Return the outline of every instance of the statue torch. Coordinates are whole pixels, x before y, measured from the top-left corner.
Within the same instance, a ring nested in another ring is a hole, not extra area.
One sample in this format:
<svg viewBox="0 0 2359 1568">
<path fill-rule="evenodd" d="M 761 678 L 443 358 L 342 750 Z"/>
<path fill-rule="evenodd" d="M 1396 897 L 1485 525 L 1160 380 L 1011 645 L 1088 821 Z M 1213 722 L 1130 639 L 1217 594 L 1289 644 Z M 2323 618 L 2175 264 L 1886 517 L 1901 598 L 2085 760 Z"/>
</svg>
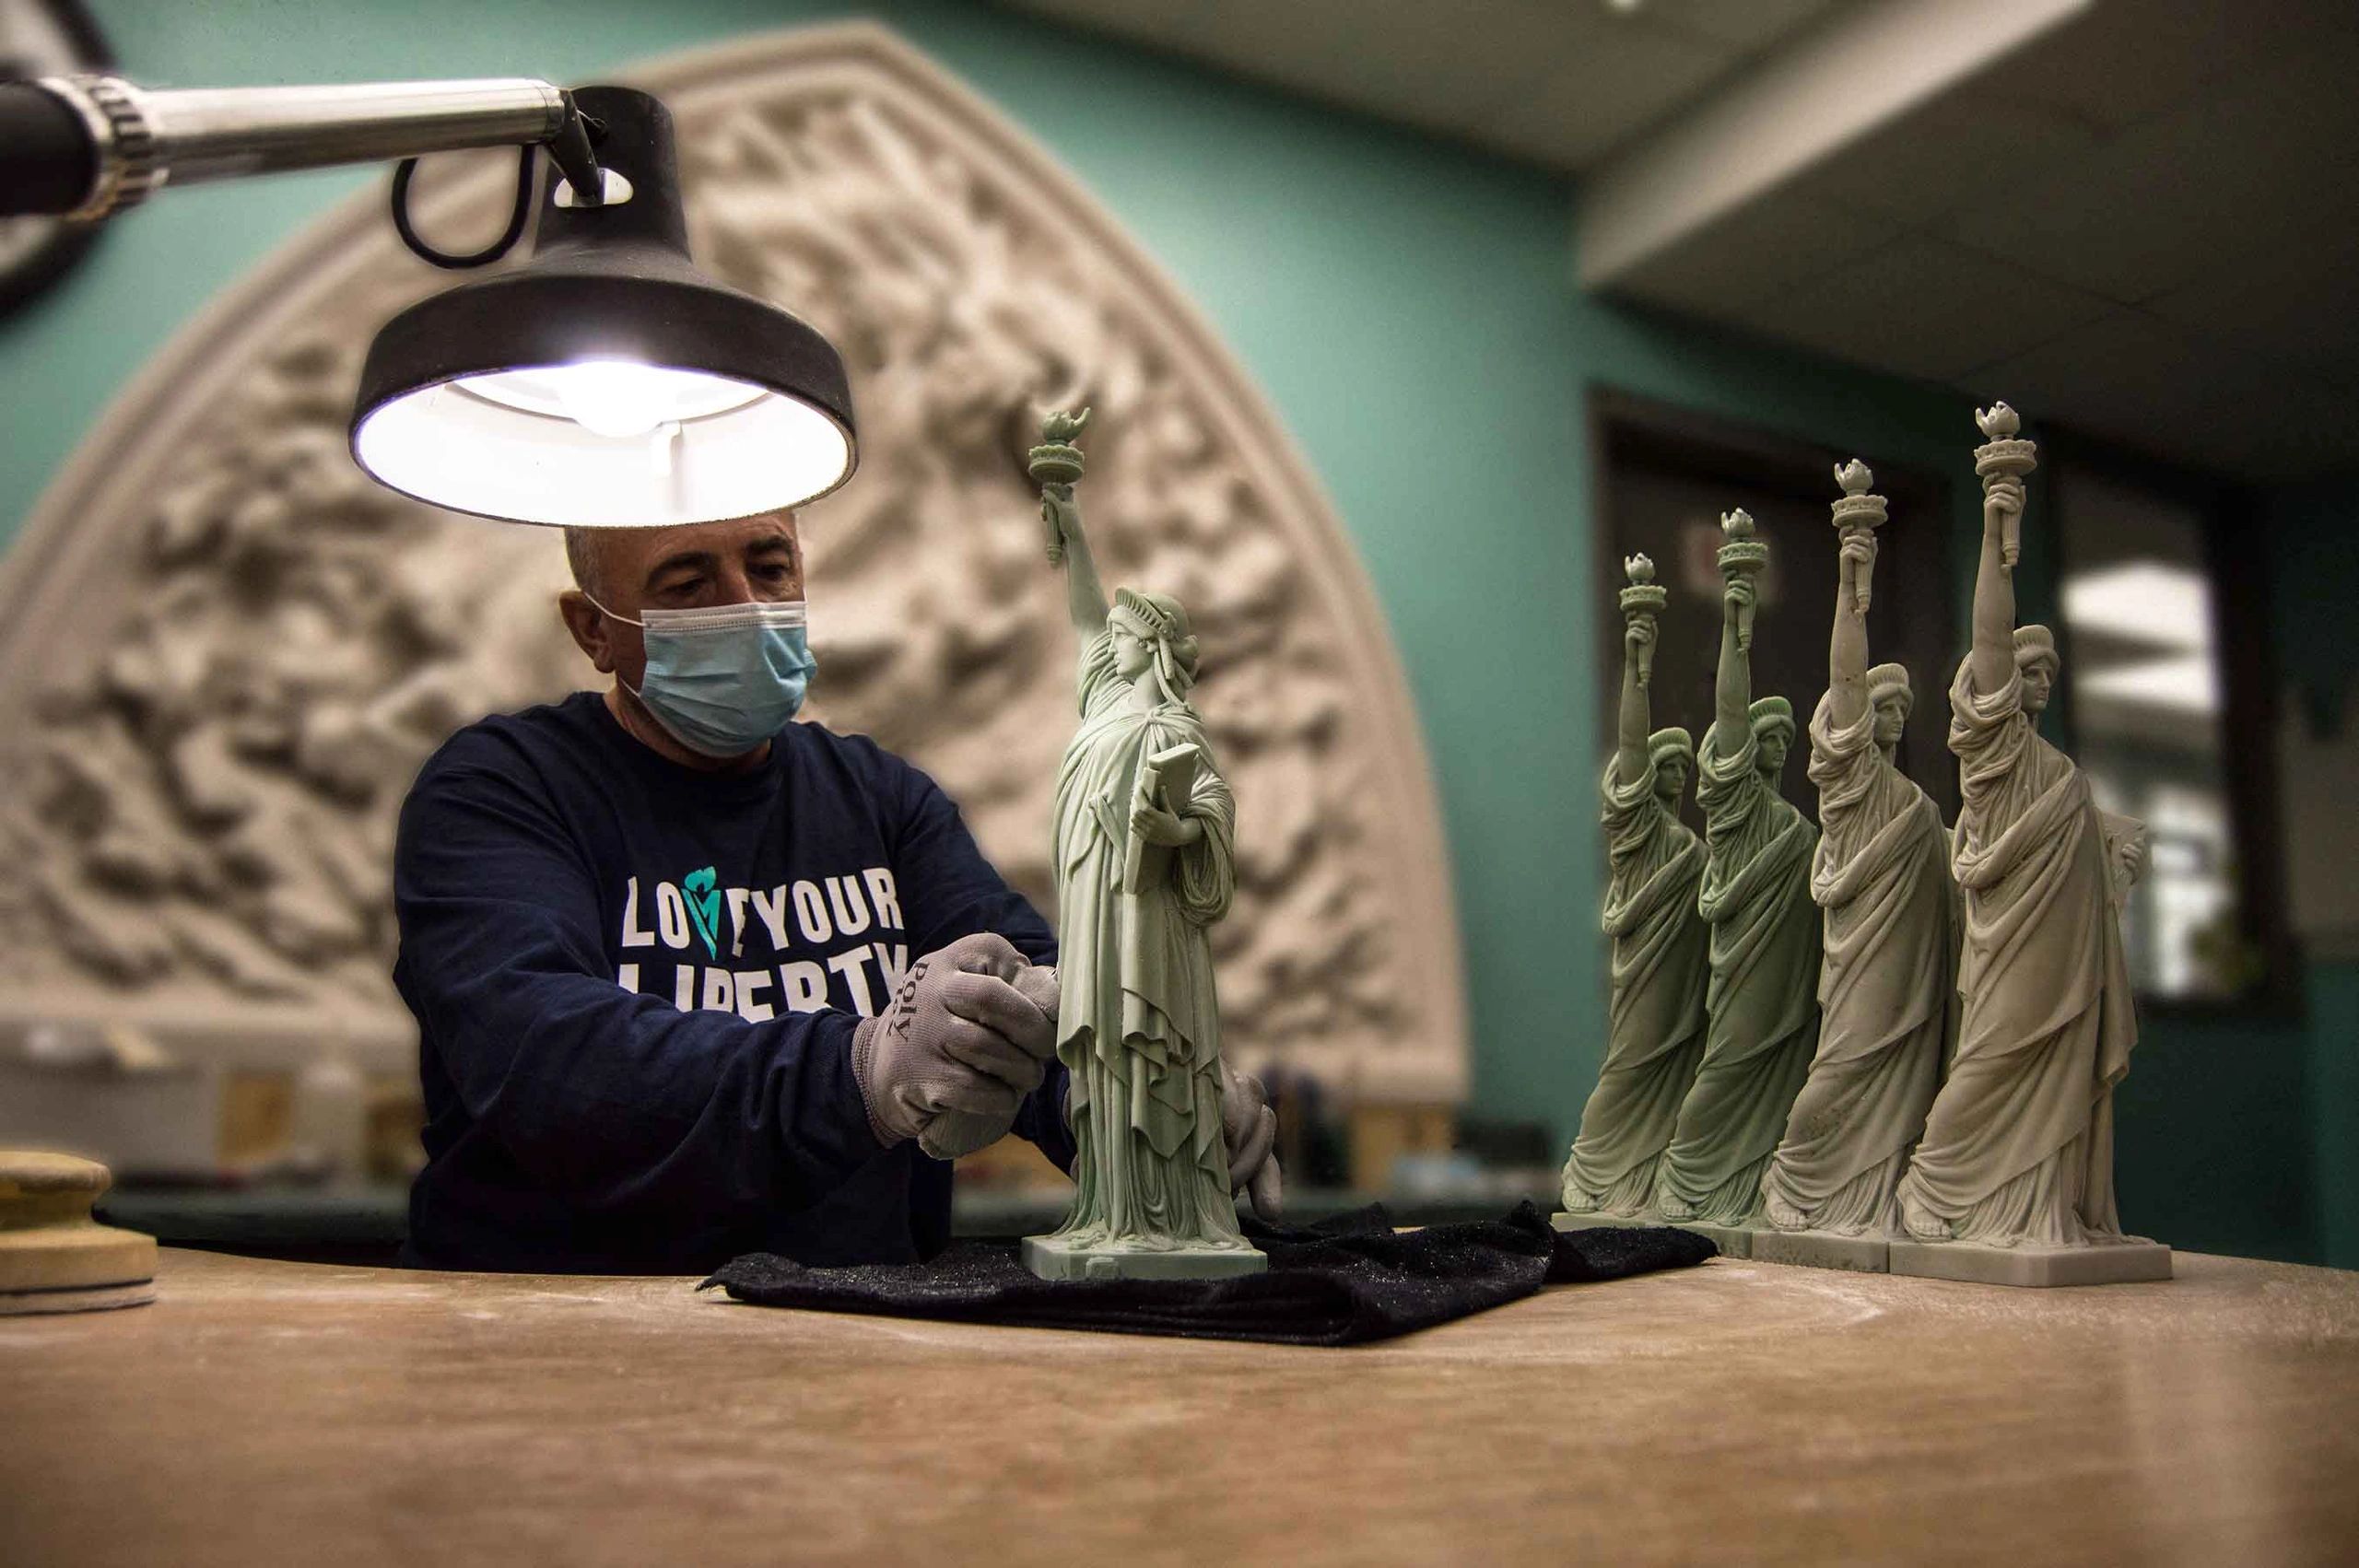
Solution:
<svg viewBox="0 0 2359 1568">
<path fill-rule="evenodd" d="M 2016 438 L 2021 423 L 2015 412 L 2002 401 L 1975 415 L 1978 427 L 1989 440 L 1975 450 L 1976 471 L 1982 483 L 1987 498 L 1999 477 L 2007 476 L 2020 480 L 2036 468 L 2036 442 Z M 2018 562 L 2020 510 L 2008 519 L 2001 543 L 2002 562 L 2011 568 Z"/>
<path fill-rule="evenodd" d="M 1841 539 L 1847 539 L 1856 532 L 1870 532 L 1885 523 L 1888 514 L 1886 498 L 1869 490 L 1874 480 L 1871 470 L 1856 457 L 1836 469 L 1834 476 L 1845 494 L 1831 505 L 1831 520 Z M 1856 577 L 1855 609 L 1864 616 L 1871 605 L 1870 568 L 1863 568 Z"/>
<path fill-rule="evenodd" d="M 1063 536 L 1054 512 L 1054 502 L 1047 491 L 1052 485 L 1068 487 L 1062 499 L 1070 500 L 1070 486 L 1084 474 L 1085 456 L 1073 442 L 1086 424 L 1091 411 L 1086 407 L 1077 413 L 1059 412 L 1050 414 L 1043 421 L 1043 443 L 1028 449 L 1027 468 L 1030 476 L 1043 486 L 1042 517 L 1048 527 L 1047 555 L 1050 565 L 1061 565 L 1063 556 Z"/>
<path fill-rule="evenodd" d="M 1717 551 L 1717 559 L 1725 581 L 1740 577 L 1757 578 L 1766 566 L 1768 553 L 1766 544 L 1755 536 L 1754 519 L 1741 508 L 1722 515 L 1719 522 L 1727 540 Z M 1752 639 L 1755 606 L 1747 603 L 1740 608 L 1737 627 L 1737 646 L 1740 651 L 1749 651 Z"/>
<path fill-rule="evenodd" d="M 1625 558 L 1625 566 L 1628 585 L 1619 591 L 1619 603 L 1627 625 L 1642 620 L 1652 623 L 1667 603 L 1667 589 L 1654 581 L 1655 568 L 1650 557 L 1640 552 Z M 1649 686 L 1653 644 L 1649 641 L 1637 649 L 1637 684 L 1641 690 Z"/>
</svg>

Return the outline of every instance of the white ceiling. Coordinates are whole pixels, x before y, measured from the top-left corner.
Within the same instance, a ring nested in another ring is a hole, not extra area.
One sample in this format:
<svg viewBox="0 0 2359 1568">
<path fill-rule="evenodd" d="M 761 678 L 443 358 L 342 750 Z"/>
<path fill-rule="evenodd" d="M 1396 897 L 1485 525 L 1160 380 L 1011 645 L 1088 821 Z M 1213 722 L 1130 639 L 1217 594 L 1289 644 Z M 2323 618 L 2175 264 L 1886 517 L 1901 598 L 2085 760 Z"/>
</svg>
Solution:
<svg viewBox="0 0 2359 1568">
<path fill-rule="evenodd" d="M 1847 358 L 1943 381 L 2189 464 L 2269 480 L 2300 477 L 2359 462 L 2359 20 L 2349 0 L 2112 0 L 1820 162 L 1720 226 L 1706 227 L 1617 281 L 1621 292 Z M 1732 288 L 1710 263 L 1750 231 L 1766 231 L 1770 253 L 1810 256 L 1802 275 L 1765 289 Z M 1795 235 L 1831 216 L 1841 232 Z"/>
<path fill-rule="evenodd" d="M 1647 0 L 1625 13 L 1605 0 L 1010 0 L 1018 8 L 1168 49 L 1325 101 L 1437 132 L 1563 170 L 1578 170 L 1805 26 L 1856 4 L 1858 0 Z"/>
<path fill-rule="evenodd" d="M 2094 0 L 2083 12 L 1990 64 L 1980 64 L 1809 164 L 1612 269 L 1605 291 L 1889 371 L 1946 383 L 2189 464 L 2250 477 L 2284 480 L 2359 463 L 2359 5 L 2351 0 Z M 1942 0 L 1640 0 L 1627 11 L 1605 0 L 1014 0 L 1021 8 L 1180 53 L 1316 98 L 1540 164 L 1601 189 L 1741 87 L 1870 25 L 1911 25 Z"/>
</svg>

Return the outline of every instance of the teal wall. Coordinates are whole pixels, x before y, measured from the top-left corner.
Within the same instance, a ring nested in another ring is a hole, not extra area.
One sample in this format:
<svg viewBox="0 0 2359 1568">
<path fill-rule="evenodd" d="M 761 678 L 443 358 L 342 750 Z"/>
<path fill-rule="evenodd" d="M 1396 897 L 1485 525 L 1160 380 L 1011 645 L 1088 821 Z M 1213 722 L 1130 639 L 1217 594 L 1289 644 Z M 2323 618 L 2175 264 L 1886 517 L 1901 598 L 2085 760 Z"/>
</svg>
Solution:
<svg viewBox="0 0 2359 1568">
<path fill-rule="evenodd" d="M 2259 544 L 2266 552 L 2275 661 L 2283 689 L 2296 706 L 2297 718 L 2323 732 L 2353 721 L 2350 604 L 2359 587 L 2359 473 L 2284 488 L 2264 497 Z M 2359 1269 L 2359 960 L 2348 952 L 2309 962 L 2304 972 L 2306 1028 L 2289 1031 L 2306 1049 L 2306 1094 L 2315 1168 L 2318 1260 Z"/>
<path fill-rule="evenodd" d="M 758 27 L 851 14 L 878 15 L 1010 112 L 1071 168 L 1180 282 L 1260 382 L 1334 498 L 1369 573 L 1409 671 L 1438 780 L 1454 860 L 1476 1038 L 1475 1107 L 1497 1117 L 1546 1117 L 1567 1136 L 1597 1068 L 1602 980 L 1594 921 L 1602 853 L 1593 821 L 1595 614 L 1610 602 L 1591 578 L 1591 491 L 1583 399 L 1604 384 L 1873 456 L 1957 472 L 1975 436 L 1965 400 L 1621 311 L 1578 296 L 1567 282 L 1573 200 L 1563 181 L 979 6 L 521 0 L 323 6 L 282 0 L 101 0 L 95 6 L 130 76 L 160 86 L 532 73 L 577 81 L 628 62 Z M 176 193 L 115 226 L 88 267 L 37 309 L 0 324 L 0 375 L 8 439 L 0 456 L 0 521 L 11 531 L 106 401 L 212 293 L 338 196 L 381 182 L 382 172 L 334 172 Z M 2242 1145 L 2204 1119 L 2218 1094 L 2240 1095 L 2256 1127 L 2303 1117 L 2304 1040 L 2297 1031 L 2259 1073 L 2194 1036 L 2142 1053 L 2120 1145 L 2125 1207 L 2134 1223 L 2185 1245 L 2311 1257 L 2318 1245 L 2308 1139 Z M 2190 1199 L 2179 1157 L 2191 1145 L 2216 1154 L 2209 1196 Z"/>
</svg>

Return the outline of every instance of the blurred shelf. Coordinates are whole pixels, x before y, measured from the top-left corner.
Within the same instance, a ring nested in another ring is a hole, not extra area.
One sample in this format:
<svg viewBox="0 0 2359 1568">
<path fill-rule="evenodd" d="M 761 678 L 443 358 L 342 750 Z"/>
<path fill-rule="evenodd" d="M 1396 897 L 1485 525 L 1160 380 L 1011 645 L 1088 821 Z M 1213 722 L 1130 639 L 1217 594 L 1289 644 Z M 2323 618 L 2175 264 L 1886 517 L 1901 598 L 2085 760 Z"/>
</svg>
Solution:
<svg viewBox="0 0 2359 1568">
<path fill-rule="evenodd" d="M 381 1265 L 393 1262 L 407 1233 L 408 1186 L 379 1184 L 327 1187 L 262 1185 L 248 1188 L 117 1188 L 107 1195 L 96 1211 L 107 1222 L 154 1235 L 161 1244 L 306 1261 Z"/>
<path fill-rule="evenodd" d="M 349 1263 L 390 1263 L 406 1235 L 408 1189 L 405 1186 L 370 1185 L 315 1188 L 263 1185 L 231 1188 L 117 1188 L 98 1209 L 106 1221 L 150 1235 L 166 1245 L 309 1261 Z M 1292 1223 L 1306 1223 L 1382 1201 L 1396 1224 L 1426 1224 L 1500 1217 L 1526 1196 L 1551 1209 L 1555 1194 L 1503 1179 L 1474 1190 L 1442 1193 L 1371 1193 L 1332 1187 L 1288 1190 L 1285 1216 Z M 972 1237 L 1012 1236 L 1050 1230 L 1063 1219 L 1070 1191 L 1063 1188 L 1027 1187 L 1010 1189 L 968 1188 L 957 1193 L 953 1211 L 953 1234 Z"/>
</svg>

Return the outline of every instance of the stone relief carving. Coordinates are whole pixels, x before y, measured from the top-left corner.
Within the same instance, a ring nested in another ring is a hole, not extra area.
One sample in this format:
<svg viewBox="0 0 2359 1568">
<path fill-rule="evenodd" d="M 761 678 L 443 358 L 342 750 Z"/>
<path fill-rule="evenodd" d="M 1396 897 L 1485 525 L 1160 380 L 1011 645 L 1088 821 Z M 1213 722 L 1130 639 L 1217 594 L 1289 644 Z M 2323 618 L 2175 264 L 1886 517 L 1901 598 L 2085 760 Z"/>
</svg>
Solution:
<svg viewBox="0 0 2359 1568">
<path fill-rule="evenodd" d="M 1239 799 L 1238 896 L 1215 954 L 1233 1051 L 1247 1064 L 1289 1063 L 1373 1097 L 1455 1098 L 1466 1078 L 1461 979 L 1438 814 L 1403 680 L 1344 533 L 1255 392 L 1162 275 L 1021 132 L 884 29 L 863 24 L 770 34 L 634 73 L 677 116 L 696 254 L 715 275 L 802 312 L 841 345 L 853 373 L 864 459 L 853 484 L 806 512 L 817 720 L 871 734 L 930 769 L 963 805 L 985 849 L 1043 909 L 1054 909 L 1042 845 L 1061 738 L 1070 730 L 1070 659 L 1022 460 L 1040 406 L 1094 403 L 1123 415 L 1091 430 L 1097 533 L 1110 578 L 1179 594 L 1213 651 L 1198 696 Z M 564 568 L 555 533 L 448 516 L 373 486 L 346 455 L 347 403 L 370 334 L 386 314 L 445 284 L 398 249 L 372 191 L 284 249 L 176 342 L 93 434 L 26 527 L 0 585 L 0 753 L 17 787 L 0 805 L 0 927 L 20 977 L 0 1007 L 15 1018 L 134 1018 L 163 1036 L 340 1036 L 393 1058 L 413 1039 L 392 987 L 387 863 L 399 802 L 417 766 L 458 724 L 569 691 L 588 676 L 549 607 Z M 496 227 L 513 163 L 496 157 L 422 204 L 434 233 Z"/>
</svg>

